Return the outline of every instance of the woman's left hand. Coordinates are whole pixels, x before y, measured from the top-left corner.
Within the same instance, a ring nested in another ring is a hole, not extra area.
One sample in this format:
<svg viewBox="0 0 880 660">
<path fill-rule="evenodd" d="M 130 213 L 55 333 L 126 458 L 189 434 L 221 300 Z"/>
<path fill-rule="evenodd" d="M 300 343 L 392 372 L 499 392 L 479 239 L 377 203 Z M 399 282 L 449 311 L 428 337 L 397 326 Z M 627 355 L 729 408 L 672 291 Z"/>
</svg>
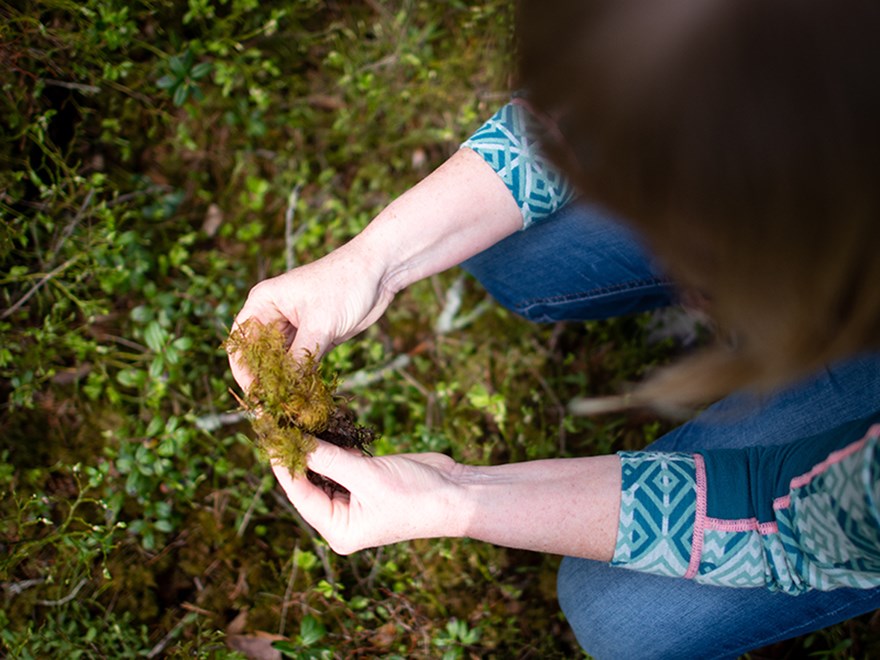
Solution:
<svg viewBox="0 0 880 660">
<path fill-rule="evenodd" d="M 448 536 L 472 538 L 510 547 L 609 561 L 615 546 L 620 498 L 620 462 L 616 455 L 567 459 L 551 459 L 493 466 L 469 466 L 438 453 L 405 454 L 370 457 L 320 441 L 316 449 L 308 456 L 308 467 L 349 490 L 331 496 L 304 476 L 294 477 L 283 467 L 273 466 L 276 476 L 299 513 L 324 537 L 336 553 L 347 554 L 366 548 L 418 538 Z"/>
<path fill-rule="evenodd" d="M 344 486 L 350 494 L 338 493 L 331 496 L 303 476 L 294 477 L 286 468 L 274 464 L 273 469 L 288 497 L 306 521 L 316 529 L 337 553 L 348 554 L 362 549 L 411 539 L 461 535 L 468 512 L 461 505 L 457 480 L 467 467 L 442 454 L 436 453 L 404 454 L 376 457 L 368 457 L 319 440 L 318 446 L 308 457 L 308 468 Z"/>
</svg>

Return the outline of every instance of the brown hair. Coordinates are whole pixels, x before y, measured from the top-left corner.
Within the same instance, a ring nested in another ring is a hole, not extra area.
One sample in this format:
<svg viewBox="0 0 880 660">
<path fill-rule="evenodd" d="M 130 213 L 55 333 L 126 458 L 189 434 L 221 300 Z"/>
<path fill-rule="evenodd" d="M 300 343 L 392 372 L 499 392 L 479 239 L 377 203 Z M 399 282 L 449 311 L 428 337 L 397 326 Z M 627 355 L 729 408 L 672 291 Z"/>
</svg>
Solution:
<svg viewBox="0 0 880 660">
<path fill-rule="evenodd" d="M 519 22 L 520 73 L 537 107 L 559 119 L 566 144 L 546 146 L 586 195 L 620 213 L 640 231 L 677 280 L 709 298 L 713 317 L 733 340 L 683 362 L 642 386 L 641 398 L 678 404 L 718 396 L 742 386 L 774 387 L 838 358 L 880 345 L 880 38 L 880 3 L 870 0 L 546 0 L 521 2 Z"/>
</svg>

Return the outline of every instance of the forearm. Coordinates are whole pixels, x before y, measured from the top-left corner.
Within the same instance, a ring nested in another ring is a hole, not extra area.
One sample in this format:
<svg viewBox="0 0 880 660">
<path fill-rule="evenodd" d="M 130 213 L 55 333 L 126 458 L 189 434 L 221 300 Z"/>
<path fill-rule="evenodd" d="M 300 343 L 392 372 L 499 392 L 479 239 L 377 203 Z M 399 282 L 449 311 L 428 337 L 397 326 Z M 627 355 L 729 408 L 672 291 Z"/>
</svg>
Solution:
<svg viewBox="0 0 880 660">
<path fill-rule="evenodd" d="M 363 245 L 369 254 L 383 254 L 387 267 L 383 285 L 392 295 L 412 282 L 455 265 L 484 250 L 515 231 L 547 218 L 574 198 L 574 191 L 571 185 L 540 150 L 543 134 L 557 130 L 534 117 L 526 102 L 515 100 L 501 108 L 477 130 L 445 164 L 383 211 L 353 243 Z"/>
<path fill-rule="evenodd" d="M 619 459 L 615 455 L 572 459 L 554 459 L 485 467 L 466 466 L 457 482 L 459 488 L 458 521 L 461 526 L 456 532 L 461 535 L 505 546 L 608 561 L 613 557 L 618 526 L 621 476 Z"/>
<path fill-rule="evenodd" d="M 383 287 L 393 294 L 414 282 L 451 267 L 482 251 L 521 228 L 523 224 L 522 214 L 509 190 L 491 167 L 478 154 L 464 147 L 430 175 L 383 210 L 347 247 L 369 255 L 384 265 Z"/>
</svg>

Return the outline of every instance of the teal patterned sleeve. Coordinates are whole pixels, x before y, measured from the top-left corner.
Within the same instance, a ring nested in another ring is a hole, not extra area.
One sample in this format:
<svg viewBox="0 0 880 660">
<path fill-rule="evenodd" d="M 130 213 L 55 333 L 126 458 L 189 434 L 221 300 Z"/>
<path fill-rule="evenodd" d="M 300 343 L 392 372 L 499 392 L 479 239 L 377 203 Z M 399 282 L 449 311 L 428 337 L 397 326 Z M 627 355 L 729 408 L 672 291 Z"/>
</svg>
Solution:
<svg viewBox="0 0 880 660">
<path fill-rule="evenodd" d="M 880 426 L 876 419 L 851 422 L 829 432 L 784 445 L 731 450 L 709 450 L 695 454 L 651 452 L 621 452 L 622 488 L 618 534 L 612 565 L 667 576 L 681 577 L 705 584 L 732 587 L 761 587 L 794 595 L 813 589 L 831 590 L 843 587 L 869 589 L 880 585 Z"/>
<path fill-rule="evenodd" d="M 461 146 L 474 150 L 494 169 L 510 191 L 522 212 L 524 229 L 548 216 L 574 198 L 574 189 L 568 181 L 541 152 L 539 138 L 545 127 L 523 100 L 516 99 L 503 107 L 467 140 Z"/>
<path fill-rule="evenodd" d="M 611 565 L 672 577 L 684 577 L 689 566 L 697 501 L 696 460 L 694 455 L 683 453 L 643 452 L 621 452 L 622 489 L 617 542 Z"/>
</svg>

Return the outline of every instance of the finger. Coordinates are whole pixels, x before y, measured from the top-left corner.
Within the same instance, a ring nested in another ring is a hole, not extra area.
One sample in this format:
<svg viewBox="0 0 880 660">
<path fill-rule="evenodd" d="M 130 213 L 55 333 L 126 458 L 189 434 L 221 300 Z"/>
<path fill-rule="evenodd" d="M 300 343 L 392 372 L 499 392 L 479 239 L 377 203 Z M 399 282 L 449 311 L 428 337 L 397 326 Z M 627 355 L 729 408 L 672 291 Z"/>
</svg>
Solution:
<svg viewBox="0 0 880 660">
<path fill-rule="evenodd" d="M 237 354 L 233 353 L 229 353 L 228 358 L 231 372 L 235 380 L 243 392 L 247 393 L 252 385 L 254 378 L 250 371 L 238 360 Z"/>
<path fill-rule="evenodd" d="M 247 321 L 254 319 L 262 323 L 267 323 L 264 319 L 271 318 L 277 321 L 280 315 L 272 306 L 268 307 L 264 304 L 255 304 L 249 299 L 234 318 L 230 335 L 240 332 Z M 235 380 L 244 392 L 248 391 L 253 382 L 255 377 L 241 360 L 238 352 L 230 351 L 228 357 L 231 371 Z"/>
<path fill-rule="evenodd" d="M 365 470 L 370 466 L 363 455 L 358 453 L 352 453 L 345 449 L 318 439 L 316 449 L 309 454 L 307 458 L 308 467 L 315 472 L 333 480 L 351 492 L 355 492 L 364 480 Z"/>
<path fill-rule="evenodd" d="M 285 466 L 273 463 L 272 468 L 275 475 L 288 498 L 305 520 L 316 529 L 321 532 L 326 529 L 332 520 L 334 504 L 324 491 L 310 482 L 306 476 L 294 477 Z"/>
</svg>

